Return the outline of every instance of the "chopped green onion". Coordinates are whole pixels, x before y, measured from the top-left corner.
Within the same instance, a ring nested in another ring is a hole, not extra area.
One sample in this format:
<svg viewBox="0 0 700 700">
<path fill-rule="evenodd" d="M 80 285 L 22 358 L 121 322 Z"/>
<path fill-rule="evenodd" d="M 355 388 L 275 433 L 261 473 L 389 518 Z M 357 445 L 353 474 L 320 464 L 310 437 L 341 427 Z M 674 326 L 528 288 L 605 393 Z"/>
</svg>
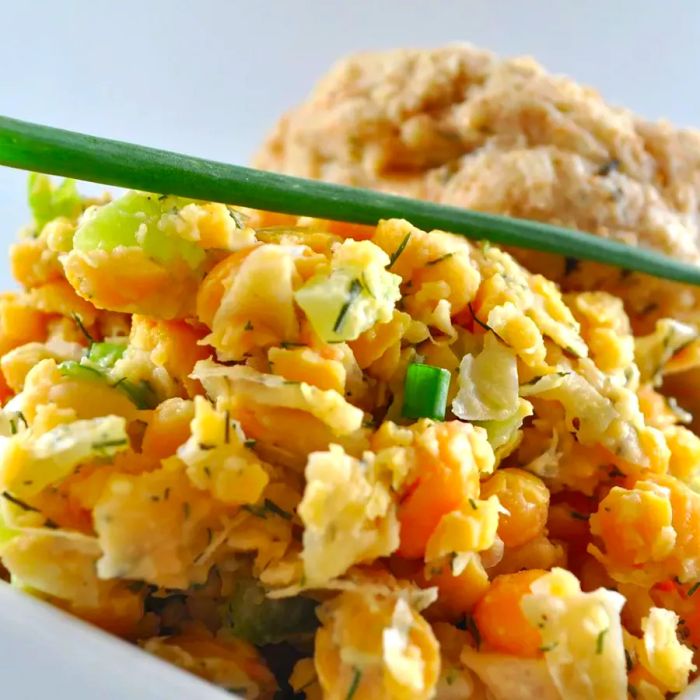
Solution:
<svg viewBox="0 0 700 700">
<path fill-rule="evenodd" d="M 152 192 L 165 192 L 173 195 L 273 211 L 372 225 L 385 218 L 402 218 L 423 229 L 449 231 L 471 238 L 595 261 L 700 286 L 700 266 L 671 258 L 651 250 L 544 223 L 475 211 L 363 189 L 315 181 L 226 164 L 25 122 L 0 116 L 0 165 Z"/>
<path fill-rule="evenodd" d="M 406 375 L 404 389 L 404 401 L 402 411 L 402 416 L 409 419 L 428 418 L 444 420 L 447 403 L 447 399 L 451 378 L 450 372 L 441 368 L 426 364 L 412 363 L 408 368 Z"/>
</svg>

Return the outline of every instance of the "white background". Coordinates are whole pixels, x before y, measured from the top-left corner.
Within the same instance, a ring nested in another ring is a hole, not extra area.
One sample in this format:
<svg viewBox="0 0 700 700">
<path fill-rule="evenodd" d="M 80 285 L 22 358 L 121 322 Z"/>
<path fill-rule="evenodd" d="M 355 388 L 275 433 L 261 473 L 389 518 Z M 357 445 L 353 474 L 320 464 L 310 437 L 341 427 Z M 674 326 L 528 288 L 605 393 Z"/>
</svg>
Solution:
<svg viewBox="0 0 700 700">
<path fill-rule="evenodd" d="M 338 57 L 355 50 L 404 46 L 429 46 L 464 39 L 506 55 L 532 54 L 553 71 L 566 73 L 599 89 L 608 99 L 652 118 L 666 117 L 681 125 L 700 125 L 700 3 L 690 0 L 369 0 L 244 0 L 0 0 L 0 113 L 28 120 L 244 164 L 280 113 L 303 98 L 320 75 Z M 24 174 L 0 168 L 0 239 L 4 247 L 27 217 Z M 4 250 L 0 266 L 0 287 L 8 284 Z"/>
<path fill-rule="evenodd" d="M 411 45 L 427 46 L 465 39 L 507 55 L 530 53 L 551 69 L 597 87 L 608 99 L 652 118 L 667 117 L 682 125 L 700 125 L 700 3 L 693 0 L 563 0 L 557 1 L 515 0 L 312 0 L 265 2 L 258 0 L 0 0 L 0 112 L 11 116 L 233 162 L 246 162 L 279 113 L 300 100 L 334 59 L 354 50 Z M 80 700 L 96 697 L 89 687 L 48 669 L 52 652 L 37 646 L 43 659 L 39 664 L 27 649 L 13 653 L 13 634 L 5 628 L 2 654 L 3 694 L 21 700 L 31 697 Z M 25 174 L 0 168 L 0 240 L 4 249 L 25 218 Z M 104 697 L 116 697 L 113 676 L 105 676 Z M 5 262 L 0 262 L 0 288 L 9 284 Z M 76 648 L 76 666 L 85 662 Z"/>
</svg>

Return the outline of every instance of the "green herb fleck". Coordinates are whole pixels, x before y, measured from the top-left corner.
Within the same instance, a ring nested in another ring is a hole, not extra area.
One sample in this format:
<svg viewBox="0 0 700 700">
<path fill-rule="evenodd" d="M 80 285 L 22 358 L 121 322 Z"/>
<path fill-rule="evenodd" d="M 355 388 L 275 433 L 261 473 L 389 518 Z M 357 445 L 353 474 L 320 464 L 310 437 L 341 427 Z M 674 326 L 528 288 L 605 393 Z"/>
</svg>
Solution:
<svg viewBox="0 0 700 700">
<path fill-rule="evenodd" d="M 230 444 L 230 427 L 231 429 L 230 420 L 230 414 L 229 410 L 225 410 L 225 419 L 224 440 L 225 444 Z"/>
<path fill-rule="evenodd" d="M 551 651 L 557 647 L 558 645 L 558 641 L 554 641 L 547 645 L 543 645 L 538 648 L 539 651 L 545 653 Z"/>
<path fill-rule="evenodd" d="M 565 259 L 565 267 L 564 271 L 566 276 L 570 275 L 578 269 L 580 265 L 580 260 L 574 257 L 567 256 Z"/>
<path fill-rule="evenodd" d="M 138 593 L 142 591 L 146 585 L 144 581 L 131 581 L 126 584 L 126 588 L 131 592 Z"/>
<path fill-rule="evenodd" d="M 471 301 L 468 305 L 468 308 L 473 319 L 476 324 L 480 326 L 483 330 L 487 332 L 491 332 L 502 342 L 506 345 L 508 345 L 504 339 L 492 328 L 486 323 L 482 321 L 477 317 L 476 313 L 473 308 Z"/>
<path fill-rule="evenodd" d="M 343 324 L 350 308 L 352 304 L 360 294 L 363 288 L 361 282 L 357 279 L 353 279 L 350 284 L 348 291 L 348 296 L 347 300 L 343 305 L 333 326 L 333 332 L 336 333 L 339 331 Z"/>
<path fill-rule="evenodd" d="M 286 520 L 292 520 L 292 514 L 278 506 L 278 505 L 269 499 L 265 499 L 265 507 L 272 513 Z"/>
<path fill-rule="evenodd" d="M 264 519 L 266 519 L 268 513 L 276 515 L 286 520 L 291 520 L 293 515 L 279 506 L 273 501 L 266 498 L 261 505 L 252 504 L 244 505 L 243 509 L 255 516 Z"/>
<path fill-rule="evenodd" d="M 129 381 L 125 378 L 122 378 L 112 386 L 117 388 L 127 395 L 127 396 L 138 409 L 145 410 L 155 408 L 158 404 L 158 399 L 153 388 L 149 382 L 145 380 L 141 380 L 137 385 Z"/>
<path fill-rule="evenodd" d="M 568 346 L 562 348 L 563 352 L 566 354 L 572 355 L 574 357 L 580 360 L 582 356 L 574 349 Z"/>
<path fill-rule="evenodd" d="M 600 166 L 596 172 L 597 175 L 603 177 L 608 176 L 612 172 L 618 170 L 620 163 L 618 159 L 614 158 L 605 162 Z"/>
<path fill-rule="evenodd" d="M 40 513 L 39 509 L 33 507 L 6 491 L 2 491 L 0 495 L 8 501 L 12 503 L 20 508 L 24 511 L 29 512 L 35 512 Z"/>
<path fill-rule="evenodd" d="M 464 622 L 464 628 L 469 631 L 473 639 L 477 649 L 479 651 L 482 640 L 481 635 L 476 622 L 472 615 L 465 615 Z"/>
<path fill-rule="evenodd" d="M 249 320 L 248 320 L 245 325 L 244 328 L 245 331 L 250 331 L 254 330 L 254 327 L 251 321 Z"/>
<path fill-rule="evenodd" d="M 254 448 L 258 442 L 254 439 L 248 439 L 244 440 L 243 445 L 248 448 Z"/>
<path fill-rule="evenodd" d="M 688 590 L 687 595 L 689 597 L 693 596 L 693 594 L 697 591 L 700 586 L 700 581 L 695 582 L 692 587 Z"/>
<path fill-rule="evenodd" d="M 242 506 L 242 509 L 257 517 L 264 519 L 267 517 L 267 512 L 264 505 L 247 504 Z"/>
<path fill-rule="evenodd" d="M 245 224 L 245 216 L 240 212 L 232 208 L 228 208 L 229 215 L 234 221 L 236 228 L 240 229 L 244 228 Z"/>
<path fill-rule="evenodd" d="M 89 348 L 95 342 L 94 338 L 93 338 L 84 325 L 82 320 L 77 313 L 74 312 L 70 314 L 82 335 L 85 337 L 88 342 Z"/>
<path fill-rule="evenodd" d="M 362 676 L 362 672 L 358 668 L 354 667 L 353 672 L 353 677 L 347 694 L 345 700 L 352 700 L 356 693 L 358 689 Z"/>
<path fill-rule="evenodd" d="M 408 243 L 411 236 L 411 232 L 408 232 L 403 239 L 399 245 L 390 257 L 390 261 L 386 269 L 390 270 L 397 260 L 401 255 L 404 251 Z"/>
<path fill-rule="evenodd" d="M 361 281 L 363 288 L 371 298 L 375 299 L 376 298 L 369 284 L 365 274 L 363 270 L 363 272 L 361 276 Z"/>
<path fill-rule="evenodd" d="M 598 655 L 602 654 L 604 645 L 604 638 L 608 631 L 608 627 L 600 632 L 597 636 L 596 641 L 596 654 Z"/>
<path fill-rule="evenodd" d="M 120 439 L 107 440 L 99 442 L 94 443 L 91 445 L 92 449 L 101 450 L 112 447 L 116 447 L 123 446 L 128 444 L 128 439 L 124 438 Z"/>
<path fill-rule="evenodd" d="M 443 255 L 435 259 L 431 260 L 426 263 L 426 266 L 433 266 L 438 264 L 449 258 L 453 257 L 455 253 L 451 252 Z"/>
<path fill-rule="evenodd" d="M 586 514 L 573 510 L 570 511 L 570 516 L 574 519 L 576 519 L 582 521 L 587 521 L 591 518 L 589 514 Z"/>
<path fill-rule="evenodd" d="M 473 510 L 478 510 L 478 507 L 474 499 L 470 497 L 468 500 L 470 505 L 471 506 Z"/>
</svg>

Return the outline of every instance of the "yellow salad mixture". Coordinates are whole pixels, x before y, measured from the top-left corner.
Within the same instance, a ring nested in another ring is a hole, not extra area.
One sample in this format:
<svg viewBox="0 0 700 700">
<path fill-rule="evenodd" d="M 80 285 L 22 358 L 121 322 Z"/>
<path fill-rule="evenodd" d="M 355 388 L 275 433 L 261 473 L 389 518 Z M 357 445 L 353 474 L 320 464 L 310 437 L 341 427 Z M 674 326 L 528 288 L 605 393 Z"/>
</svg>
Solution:
<svg viewBox="0 0 700 700">
<path fill-rule="evenodd" d="M 130 192 L 114 200 L 84 200 L 70 181 L 56 184 L 37 174 L 29 179 L 33 220 L 10 251 L 12 270 L 23 290 L 0 295 L 0 556 L 2 576 L 15 585 L 247 699 L 297 698 L 337 700 L 584 699 L 665 698 L 681 692 L 695 675 L 700 638 L 700 438 L 686 426 L 693 417 L 662 391 L 664 378 L 700 366 L 699 330 L 674 318 L 657 318 L 646 333 L 635 336 L 621 300 L 605 291 L 562 292 L 555 283 L 522 267 L 505 251 L 438 231 L 424 232 L 401 220 L 383 221 L 374 229 L 306 218 L 287 224 L 274 215 L 164 195 Z"/>
</svg>

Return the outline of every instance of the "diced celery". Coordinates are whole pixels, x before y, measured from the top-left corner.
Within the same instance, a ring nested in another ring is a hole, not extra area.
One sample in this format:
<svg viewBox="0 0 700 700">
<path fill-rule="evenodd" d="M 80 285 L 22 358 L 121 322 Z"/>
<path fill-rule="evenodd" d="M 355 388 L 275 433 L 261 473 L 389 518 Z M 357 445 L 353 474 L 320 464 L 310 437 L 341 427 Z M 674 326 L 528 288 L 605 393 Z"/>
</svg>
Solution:
<svg viewBox="0 0 700 700">
<path fill-rule="evenodd" d="M 72 219 L 78 216 L 82 208 L 82 202 L 74 180 L 66 179 L 55 188 L 48 175 L 36 173 L 30 173 L 28 180 L 28 201 L 38 232 L 42 229 L 46 223 L 60 216 L 64 216 Z"/>
<path fill-rule="evenodd" d="M 311 634 L 319 624 L 315 612 L 317 604 L 313 599 L 300 596 L 290 598 L 274 599 L 266 597 L 264 589 L 253 579 L 241 579 L 237 583 L 233 594 L 224 607 L 223 622 L 225 627 L 234 635 L 257 645 L 273 644 Z"/>
<path fill-rule="evenodd" d="M 205 258 L 205 253 L 197 244 L 178 235 L 176 229 L 176 218 L 167 216 L 193 201 L 172 196 L 156 195 L 131 191 L 107 205 L 87 210 L 74 236 L 74 249 L 85 252 L 97 249 L 111 251 L 119 246 L 132 247 L 141 247 L 150 258 L 162 264 L 167 264 L 176 260 L 183 260 L 193 269 L 198 267 Z"/>
<path fill-rule="evenodd" d="M 74 360 L 67 360 L 60 363 L 58 366 L 60 373 L 64 376 L 73 379 L 96 381 L 107 381 L 104 372 L 98 369 Z"/>
<path fill-rule="evenodd" d="M 118 360 L 122 358 L 127 346 L 123 343 L 103 342 L 92 343 L 87 354 L 87 362 L 100 368 L 105 369 L 112 369 Z"/>
</svg>

